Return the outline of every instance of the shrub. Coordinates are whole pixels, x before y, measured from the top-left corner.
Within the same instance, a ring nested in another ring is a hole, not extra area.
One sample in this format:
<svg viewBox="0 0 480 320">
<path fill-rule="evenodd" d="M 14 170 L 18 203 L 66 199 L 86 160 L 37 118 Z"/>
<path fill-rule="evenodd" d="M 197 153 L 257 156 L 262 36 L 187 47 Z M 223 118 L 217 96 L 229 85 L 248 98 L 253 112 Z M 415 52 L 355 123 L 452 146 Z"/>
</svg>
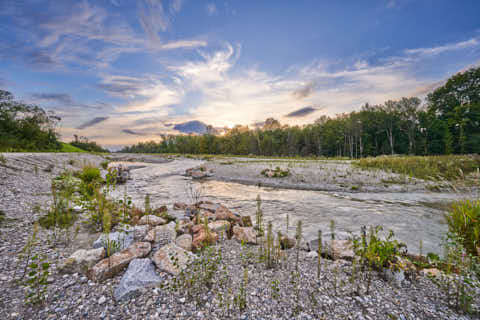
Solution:
<svg viewBox="0 0 480 320">
<path fill-rule="evenodd" d="M 385 267 L 390 268 L 396 268 L 397 266 L 396 256 L 402 252 L 399 252 L 407 246 L 403 243 L 399 242 L 394 238 L 394 232 L 390 230 L 387 236 L 383 240 L 378 233 L 384 229 L 380 225 L 374 228 L 371 228 L 368 236 L 366 235 L 365 226 L 362 231 L 362 239 L 354 238 L 353 242 L 354 242 L 355 253 L 361 258 L 361 262 L 375 269 L 380 270 Z"/>
<path fill-rule="evenodd" d="M 463 245 L 467 251 L 469 253 L 473 255 L 480 255 L 480 200 L 471 201 L 469 200 L 463 200 L 453 204 L 450 210 L 446 216 L 449 231 L 458 235 L 462 239 Z"/>
<path fill-rule="evenodd" d="M 83 182 L 88 184 L 100 181 L 102 180 L 101 176 L 100 171 L 98 168 L 91 166 L 85 166 L 82 170 L 80 174 L 80 178 Z"/>
<path fill-rule="evenodd" d="M 106 161 L 102 161 L 101 164 L 100 164 L 103 169 L 107 170 L 109 162 L 108 160 L 104 160 Z"/>
</svg>

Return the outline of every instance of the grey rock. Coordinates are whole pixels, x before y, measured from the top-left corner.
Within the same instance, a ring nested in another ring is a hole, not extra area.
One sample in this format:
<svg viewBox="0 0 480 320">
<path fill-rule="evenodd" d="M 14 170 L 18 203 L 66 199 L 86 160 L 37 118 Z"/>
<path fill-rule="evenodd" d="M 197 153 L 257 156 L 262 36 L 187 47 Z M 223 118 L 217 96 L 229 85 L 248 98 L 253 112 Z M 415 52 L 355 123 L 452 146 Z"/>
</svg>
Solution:
<svg viewBox="0 0 480 320">
<path fill-rule="evenodd" d="M 174 242 L 176 238 L 175 223 L 168 223 L 170 224 L 157 226 L 148 232 L 147 236 L 145 237 L 145 241 L 154 242 L 157 244 L 161 245 L 165 245 L 169 243 Z"/>
<path fill-rule="evenodd" d="M 114 293 L 115 300 L 119 301 L 123 299 L 126 299 L 134 295 L 139 289 L 159 284 L 162 280 L 160 276 L 155 272 L 155 268 L 153 263 L 148 257 L 143 259 L 135 259 L 131 261 L 127 269 Z"/>
</svg>

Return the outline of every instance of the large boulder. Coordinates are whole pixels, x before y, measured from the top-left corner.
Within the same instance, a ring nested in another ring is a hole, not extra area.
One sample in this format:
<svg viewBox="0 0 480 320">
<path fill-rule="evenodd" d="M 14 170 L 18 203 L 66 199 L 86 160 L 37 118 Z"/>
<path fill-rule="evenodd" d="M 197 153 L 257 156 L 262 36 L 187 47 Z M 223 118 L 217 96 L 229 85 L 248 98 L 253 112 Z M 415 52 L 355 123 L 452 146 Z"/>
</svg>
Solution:
<svg viewBox="0 0 480 320">
<path fill-rule="evenodd" d="M 132 227 L 129 231 L 132 232 L 133 232 L 135 240 L 143 240 L 147 234 L 150 229 L 151 228 L 147 225 L 140 225 Z"/>
<path fill-rule="evenodd" d="M 128 224 L 118 225 L 117 227 L 120 232 L 128 233 L 134 236 L 134 241 L 143 241 L 143 240 L 147 234 L 150 229 L 150 226 L 146 225 L 138 225 L 132 226 Z"/>
<path fill-rule="evenodd" d="M 236 240 L 250 244 L 256 244 L 256 236 L 257 234 L 253 227 L 244 227 L 234 226 L 232 232 L 233 230 L 233 236 Z"/>
<path fill-rule="evenodd" d="M 287 250 L 295 247 L 296 245 L 296 239 L 290 237 L 283 234 L 281 234 L 280 241 L 281 246 L 282 250 Z"/>
<path fill-rule="evenodd" d="M 220 205 L 208 202 L 203 202 L 198 205 L 199 210 L 200 209 L 201 209 L 209 211 L 213 213 L 218 209 Z"/>
<path fill-rule="evenodd" d="M 228 235 L 230 232 L 231 227 L 231 223 L 227 221 L 223 220 L 218 220 L 216 221 L 210 222 L 208 225 L 209 230 L 210 230 L 219 234 L 225 233 L 223 234 Z"/>
<path fill-rule="evenodd" d="M 167 222 L 166 220 L 160 217 L 153 215 L 146 215 L 142 217 L 141 217 L 139 221 L 138 222 L 139 225 L 145 225 L 154 226 L 166 224 Z"/>
<path fill-rule="evenodd" d="M 198 250 L 212 244 L 215 244 L 218 240 L 218 234 L 214 232 L 210 231 L 207 232 L 204 227 L 197 232 L 195 234 L 194 232 L 192 246 L 194 250 Z"/>
<path fill-rule="evenodd" d="M 161 283 L 162 279 L 155 271 L 155 267 L 151 260 L 147 258 L 142 259 L 135 259 L 131 261 L 127 269 L 114 293 L 115 300 L 120 301 L 120 300 L 130 298 L 138 292 L 138 290 L 146 287 L 153 286 Z"/>
<path fill-rule="evenodd" d="M 226 220 L 234 224 L 238 224 L 240 221 L 240 217 L 237 216 L 226 207 L 222 205 L 220 205 L 215 212 L 215 220 Z"/>
<path fill-rule="evenodd" d="M 191 251 L 192 249 L 192 236 L 189 234 L 184 234 L 182 235 L 181 235 L 175 240 L 175 244 L 183 249 L 187 251 Z"/>
<path fill-rule="evenodd" d="M 132 232 L 116 231 L 118 232 L 105 233 L 101 234 L 99 238 L 93 243 L 93 248 L 97 249 L 103 247 L 107 251 L 107 255 L 110 255 L 116 252 L 121 251 L 131 246 L 134 241 L 134 235 Z"/>
<path fill-rule="evenodd" d="M 175 224 L 166 224 L 168 225 L 163 225 L 157 226 L 148 232 L 147 236 L 145 237 L 145 241 L 154 242 L 160 245 L 164 245 L 175 241 L 176 237 L 176 235 Z"/>
<path fill-rule="evenodd" d="M 332 241 L 327 241 L 323 243 L 323 252 L 335 259 L 353 260 L 355 256 L 352 240 L 330 240 Z"/>
<path fill-rule="evenodd" d="M 90 268 L 91 268 L 97 263 L 104 258 L 106 253 L 105 249 L 102 247 L 97 249 L 87 250 L 81 249 L 75 252 L 69 257 L 60 262 L 58 266 L 59 271 L 63 273 L 79 273 L 86 274 Z"/>
<path fill-rule="evenodd" d="M 164 246 L 157 251 L 153 256 L 153 261 L 157 267 L 161 270 L 169 273 L 174 275 L 178 275 L 181 271 L 185 269 L 190 262 L 194 259 L 195 255 L 190 252 L 185 250 L 173 243 L 171 243 Z"/>
<path fill-rule="evenodd" d="M 88 271 L 87 275 L 90 280 L 99 282 L 109 278 L 113 277 L 127 267 L 130 262 L 134 259 L 138 258 L 142 258 L 146 256 L 150 253 L 151 249 L 151 244 L 148 242 L 139 242 L 135 243 L 127 249 L 116 253 L 109 257 L 102 260 L 96 264 Z"/>
</svg>

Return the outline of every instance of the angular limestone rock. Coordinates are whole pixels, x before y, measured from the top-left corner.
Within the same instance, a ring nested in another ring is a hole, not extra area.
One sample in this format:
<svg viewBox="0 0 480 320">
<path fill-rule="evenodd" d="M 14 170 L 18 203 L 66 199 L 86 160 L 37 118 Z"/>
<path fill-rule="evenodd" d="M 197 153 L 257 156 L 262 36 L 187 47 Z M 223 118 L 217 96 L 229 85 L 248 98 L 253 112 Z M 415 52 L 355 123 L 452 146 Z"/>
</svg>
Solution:
<svg viewBox="0 0 480 320">
<path fill-rule="evenodd" d="M 134 259 L 138 258 L 142 258 L 149 254 L 151 250 L 151 244 L 148 242 L 137 242 L 127 249 L 120 252 L 114 253 L 111 257 L 103 259 L 92 267 L 89 271 L 87 275 L 90 280 L 98 282 L 105 280 L 114 276 L 120 272 L 127 267 L 130 262 Z"/>
<path fill-rule="evenodd" d="M 148 232 L 147 236 L 145 237 L 145 241 L 154 242 L 157 244 L 164 245 L 175 241 L 176 237 L 175 225 L 169 224 L 165 225 L 163 225 L 157 226 Z"/>
<path fill-rule="evenodd" d="M 256 244 L 256 234 L 257 234 L 253 227 L 242 227 L 234 226 L 233 229 L 233 236 L 236 240 L 250 244 Z"/>
<path fill-rule="evenodd" d="M 226 234 L 227 234 L 230 232 L 231 224 L 230 222 L 223 220 L 219 220 L 211 222 L 208 224 L 208 228 L 212 231 L 217 233 L 220 234 L 223 232 Z"/>
<path fill-rule="evenodd" d="M 90 268 L 91 268 L 98 262 L 104 258 L 106 253 L 105 249 L 102 247 L 97 249 L 87 250 L 81 249 L 73 253 L 70 257 L 63 260 L 58 266 L 59 271 L 63 273 L 79 273 L 86 274 Z"/>
<path fill-rule="evenodd" d="M 155 272 L 155 267 L 151 260 L 147 258 L 142 259 L 135 259 L 131 261 L 127 269 L 114 293 L 115 300 L 118 301 L 132 297 L 138 290 L 143 288 L 156 285 L 162 282 L 162 278 Z"/>
<path fill-rule="evenodd" d="M 185 250 L 173 243 L 171 243 L 164 246 L 157 251 L 153 256 L 153 261 L 157 267 L 159 269 L 174 275 L 178 275 L 182 270 L 186 268 L 189 263 L 195 258 L 195 255 Z"/>
<path fill-rule="evenodd" d="M 167 222 L 166 220 L 160 217 L 153 215 L 146 215 L 142 217 L 141 217 L 138 223 L 140 225 L 147 225 L 154 226 L 166 224 Z"/>
<path fill-rule="evenodd" d="M 175 240 L 175 244 L 183 249 L 187 251 L 191 251 L 192 249 L 192 236 L 189 234 L 184 234 L 180 236 Z"/>
</svg>

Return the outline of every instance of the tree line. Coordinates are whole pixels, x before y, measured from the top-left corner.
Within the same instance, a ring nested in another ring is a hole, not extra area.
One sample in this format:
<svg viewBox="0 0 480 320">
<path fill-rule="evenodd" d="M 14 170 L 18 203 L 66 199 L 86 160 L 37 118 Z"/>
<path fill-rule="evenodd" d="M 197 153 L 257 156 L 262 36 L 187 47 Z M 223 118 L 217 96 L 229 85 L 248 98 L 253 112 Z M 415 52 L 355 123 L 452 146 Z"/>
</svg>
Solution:
<svg viewBox="0 0 480 320">
<path fill-rule="evenodd" d="M 0 90 L 0 151 L 44 151 L 57 150 L 61 149 L 61 144 L 58 139 L 58 134 L 56 129 L 56 125 L 61 119 L 54 114 L 46 111 L 39 106 L 31 105 L 16 101 L 10 92 L 4 90 Z"/>
<path fill-rule="evenodd" d="M 360 110 L 341 114 L 332 117 L 322 116 L 313 123 L 302 127 L 283 125 L 273 118 L 266 119 L 263 129 L 251 129 L 246 126 L 236 126 L 221 136 L 211 134 L 197 135 L 166 135 L 159 141 L 142 142 L 125 148 L 119 152 L 205 154 L 259 155 L 266 156 L 306 156 L 347 157 L 356 158 L 389 154 L 405 154 L 426 155 L 480 153 L 480 68 L 474 68 L 452 76 L 446 83 L 427 95 L 424 106 L 418 97 L 403 98 L 399 100 L 390 100 L 378 105 L 364 104 Z"/>
</svg>

